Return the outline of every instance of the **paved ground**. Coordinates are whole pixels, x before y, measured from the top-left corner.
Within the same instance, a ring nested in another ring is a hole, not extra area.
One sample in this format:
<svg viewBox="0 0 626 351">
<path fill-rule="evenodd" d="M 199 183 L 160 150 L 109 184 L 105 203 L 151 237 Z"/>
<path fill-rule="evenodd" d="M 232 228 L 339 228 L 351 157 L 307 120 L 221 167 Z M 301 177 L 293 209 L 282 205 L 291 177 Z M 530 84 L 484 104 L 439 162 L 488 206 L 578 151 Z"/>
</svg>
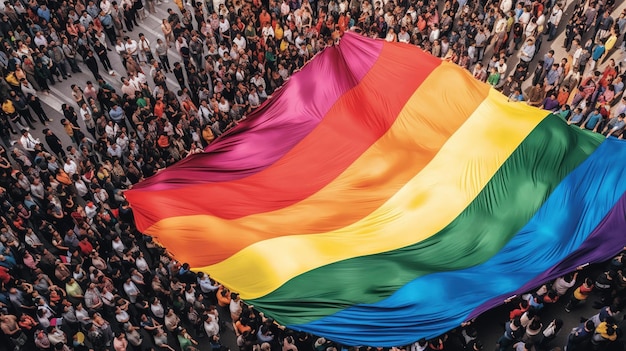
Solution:
<svg viewBox="0 0 626 351">
<path fill-rule="evenodd" d="M 70 92 L 70 85 L 76 83 L 83 87 L 86 80 L 93 80 L 93 77 L 84 65 L 80 65 L 85 73 L 75 74 L 68 80 L 51 87 L 51 94 L 47 96 L 42 94 L 40 96 L 41 100 L 45 103 L 44 107 L 49 116 L 55 120 L 49 127 L 59 136 L 65 145 L 71 144 L 59 121 L 62 117 L 61 110 L 61 105 L 65 103 L 74 104 Z M 486 313 L 478 318 L 477 325 L 479 336 L 483 341 L 486 350 L 493 350 L 496 341 L 503 332 L 502 322 L 506 320 L 510 306 L 502 306 Z M 554 341 L 552 346 L 564 346 L 568 331 L 578 324 L 581 316 L 589 316 L 595 313 L 590 303 L 571 313 L 565 313 L 562 301 L 546 307 L 543 318 L 548 321 L 555 317 L 563 318 L 564 326 L 560 335 Z M 160 24 L 161 18 L 167 17 L 166 8 L 177 6 L 172 2 L 165 2 L 157 7 L 157 14 L 151 14 L 131 33 L 126 34 L 137 40 L 139 32 L 143 32 L 154 47 L 157 36 L 161 35 Z M 559 59 L 565 56 L 565 52 L 563 48 L 563 33 L 566 22 L 571 16 L 573 6 L 569 1 L 559 30 L 560 35 L 551 44 L 545 41 L 535 60 L 544 55 L 550 48 L 556 51 L 555 57 Z M 109 52 L 109 57 L 116 73 L 115 77 L 103 73 L 104 79 L 117 88 L 121 87 L 120 79 L 125 71 L 119 58 L 115 52 Z M 227 327 L 222 334 L 222 342 L 234 351 L 238 351 L 235 342 L 234 333 Z M 43 126 L 35 123 L 36 129 L 30 132 L 37 138 L 44 139 L 41 133 Z M 168 85 L 175 88 L 178 84 L 171 72 L 168 76 Z M 175 51 L 170 49 L 170 59 L 172 63 L 181 60 Z M 518 61 L 517 57 L 513 56 L 508 63 L 509 71 L 514 68 Z M 200 340 L 200 349 L 204 351 L 211 349 L 209 344 Z M 618 1 L 617 9 L 614 13 L 615 18 L 624 6 L 623 1 Z M 616 50 L 611 57 L 622 59 L 622 54 Z M 488 58 L 492 50 L 488 49 L 484 57 Z M 530 68 L 531 73 L 534 69 L 534 63 Z M 594 273 L 585 273 L 595 277 Z M 581 274 L 579 281 L 585 277 Z M 222 313 L 226 319 L 228 314 Z"/>
<path fill-rule="evenodd" d="M 73 144 L 65 132 L 60 122 L 63 117 L 61 110 L 62 104 L 70 104 L 78 109 L 71 95 L 71 84 L 77 84 L 84 88 L 87 80 L 96 81 L 84 64 L 78 63 L 84 73 L 75 73 L 67 80 L 50 87 L 50 95 L 38 94 L 43 103 L 44 108 L 49 117 L 55 120 L 46 127 L 51 129 L 61 140 L 65 146 Z M 124 34 L 138 41 L 138 33 L 144 33 L 150 42 L 153 49 L 156 43 L 157 36 L 162 37 L 160 26 L 162 18 L 167 18 L 167 8 L 176 8 L 175 2 L 165 1 L 160 5 L 156 5 L 156 14 L 149 14 L 146 9 L 147 18 L 131 32 Z M 116 75 L 110 76 L 100 65 L 100 73 L 106 81 L 120 91 L 122 85 L 120 78 L 124 76 L 125 71 L 120 58 L 114 50 L 108 54 Z M 226 328 L 222 329 L 221 340 L 222 344 L 234 351 L 238 351 L 236 344 L 236 339 L 230 319 L 230 313 L 220 312 L 221 319 L 225 321 Z M 31 130 L 31 134 L 36 138 L 45 139 L 42 133 L 44 127 L 39 123 L 35 123 L 36 130 Z M 182 61 L 175 48 L 170 48 L 169 53 L 170 63 Z M 206 338 L 196 338 L 200 343 L 199 348 L 203 351 L 212 350 Z M 178 84 L 173 74 L 169 72 L 167 83 L 170 88 L 177 89 Z M 144 332 L 145 347 L 153 346 L 151 337 Z M 170 344 L 175 345 L 174 339 L 170 337 Z M 153 86 L 151 78 L 148 77 L 149 84 Z M 79 125 L 86 131 L 80 119 Z M 0 350 L 3 350 L 5 345 L 0 345 Z M 194 334 L 190 327 L 189 332 Z M 143 66 L 145 70 L 148 66 Z M 150 71 L 146 71 L 147 76 Z M 107 43 L 112 50 L 113 48 Z"/>
<path fill-rule="evenodd" d="M 44 108 L 49 117 L 55 120 L 46 128 L 50 128 L 61 140 L 66 145 L 70 145 L 71 141 L 64 131 L 60 121 L 63 117 L 61 111 L 62 104 L 71 104 L 78 111 L 77 107 L 71 96 L 71 84 L 78 84 L 83 89 L 87 80 L 96 81 L 90 71 L 82 63 L 78 63 L 83 72 L 74 74 L 67 80 L 50 87 L 51 91 L 50 95 L 38 94 L 44 104 Z M 139 22 L 140 26 L 134 28 L 134 30 L 124 34 L 138 41 L 138 33 L 144 33 L 150 42 L 152 49 L 155 48 L 157 36 L 163 37 L 160 27 L 161 19 L 167 17 L 167 8 L 176 8 L 175 2 L 168 1 L 156 6 L 156 14 L 149 14 L 146 9 L 147 18 L 141 22 Z M 108 75 L 100 65 L 100 73 L 106 81 L 120 91 L 122 85 L 120 78 L 124 76 L 125 71 L 120 58 L 111 46 L 107 43 L 113 51 L 107 53 L 115 72 L 114 76 Z M 169 51 L 170 64 L 182 60 L 173 46 Z M 36 130 L 30 132 L 35 137 L 43 141 L 44 139 L 41 132 L 44 127 L 39 123 L 35 123 Z M 177 89 L 178 84 L 173 74 L 169 72 L 167 83 L 170 88 Z M 153 86 L 151 78 L 148 77 L 149 84 Z M 84 128 L 81 120 L 79 119 L 80 126 Z M 150 74 L 146 69 L 146 75 Z M 145 70 L 148 66 L 143 66 Z"/>
</svg>

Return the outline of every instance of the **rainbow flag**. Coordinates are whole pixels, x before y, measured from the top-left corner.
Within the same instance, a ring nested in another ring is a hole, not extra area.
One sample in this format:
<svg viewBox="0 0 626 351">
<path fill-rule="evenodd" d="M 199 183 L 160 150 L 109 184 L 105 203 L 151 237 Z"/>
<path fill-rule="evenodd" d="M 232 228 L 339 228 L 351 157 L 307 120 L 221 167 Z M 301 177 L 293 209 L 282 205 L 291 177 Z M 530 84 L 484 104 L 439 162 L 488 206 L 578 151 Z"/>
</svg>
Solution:
<svg viewBox="0 0 626 351">
<path fill-rule="evenodd" d="M 454 64 L 439 60 L 412 46 L 369 39 L 348 32 L 337 46 L 326 49 L 289 80 L 270 101 L 208 147 L 203 154 L 193 155 L 127 191 L 140 230 L 154 236 L 182 261 L 210 275 L 283 325 L 350 345 L 388 346 L 402 345 L 441 334 L 499 304 L 511 295 L 523 293 L 580 265 L 609 259 L 625 246 L 626 143 L 582 130 L 545 111 L 510 101 Z"/>
</svg>

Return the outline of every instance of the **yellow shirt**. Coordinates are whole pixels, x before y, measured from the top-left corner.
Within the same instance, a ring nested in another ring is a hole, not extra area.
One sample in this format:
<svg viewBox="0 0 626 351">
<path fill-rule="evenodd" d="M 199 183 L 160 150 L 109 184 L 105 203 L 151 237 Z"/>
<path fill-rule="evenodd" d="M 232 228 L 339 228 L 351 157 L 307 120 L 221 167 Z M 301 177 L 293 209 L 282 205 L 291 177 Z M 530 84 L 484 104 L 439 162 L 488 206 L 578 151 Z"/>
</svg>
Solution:
<svg viewBox="0 0 626 351">
<path fill-rule="evenodd" d="M 283 52 L 287 50 L 289 45 L 289 42 L 285 39 L 283 39 L 280 44 L 280 51 Z"/>
<path fill-rule="evenodd" d="M 607 55 L 609 51 L 613 48 L 617 40 L 617 36 L 613 34 L 614 35 L 610 35 L 605 44 L 605 55 Z"/>
<path fill-rule="evenodd" d="M 282 27 L 281 26 L 277 24 L 275 28 L 274 29 L 274 35 L 276 40 L 280 40 L 282 39 L 284 35 L 284 31 Z"/>
<path fill-rule="evenodd" d="M 71 137 L 74 135 L 74 129 L 72 128 L 72 124 L 69 122 L 64 125 L 64 128 L 67 134 Z"/>
<path fill-rule="evenodd" d="M 6 101 L 2 103 L 2 109 L 5 113 L 9 114 L 13 114 L 16 111 L 12 101 L 7 99 Z"/>
<path fill-rule="evenodd" d="M 10 84 L 14 86 L 18 86 L 19 84 L 19 82 L 14 72 L 10 72 L 5 78 L 6 81 Z"/>
<path fill-rule="evenodd" d="M 79 284 L 76 282 L 73 284 L 66 284 L 66 291 L 68 295 L 73 297 L 77 296 L 81 296 L 83 295 L 83 291 Z"/>
</svg>

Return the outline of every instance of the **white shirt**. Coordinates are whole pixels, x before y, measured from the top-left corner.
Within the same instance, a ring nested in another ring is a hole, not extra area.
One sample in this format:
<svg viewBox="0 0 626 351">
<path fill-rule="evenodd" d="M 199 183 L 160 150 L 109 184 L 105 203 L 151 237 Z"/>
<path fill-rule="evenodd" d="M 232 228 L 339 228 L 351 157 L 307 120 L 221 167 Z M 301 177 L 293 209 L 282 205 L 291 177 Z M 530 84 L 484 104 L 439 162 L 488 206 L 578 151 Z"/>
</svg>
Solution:
<svg viewBox="0 0 626 351">
<path fill-rule="evenodd" d="M 123 84 L 121 89 L 123 93 L 128 95 L 130 99 L 134 99 L 135 97 L 135 92 L 139 90 L 140 90 L 138 86 L 135 83 L 134 85 L 134 80 L 129 80 L 129 84 Z"/>
<path fill-rule="evenodd" d="M 125 282 L 123 285 L 124 290 L 129 298 L 130 302 L 132 303 L 136 302 L 137 295 L 138 295 L 140 291 L 139 290 L 133 282 L 132 281 L 128 283 Z"/>
<path fill-rule="evenodd" d="M 437 27 L 436 29 L 432 30 L 429 37 L 429 40 L 432 44 L 435 40 L 439 39 L 440 31 Z"/>
<path fill-rule="evenodd" d="M 198 109 L 198 114 L 201 118 L 203 123 L 205 124 L 209 122 L 211 117 L 213 114 L 213 112 L 207 107 L 201 105 Z"/>
<path fill-rule="evenodd" d="M 76 188 L 78 195 L 81 197 L 85 196 L 88 192 L 88 188 L 87 187 L 83 181 L 79 179 L 79 181 L 75 181 L 74 184 Z"/>
<path fill-rule="evenodd" d="M 230 29 L 230 25 L 228 20 L 225 17 L 224 20 L 219 22 L 219 27 L 220 33 L 222 33 L 226 32 Z"/>
<path fill-rule="evenodd" d="M 576 282 L 575 278 L 571 280 L 573 281 L 568 282 L 562 277 L 558 277 L 560 278 L 557 278 L 553 286 L 555 290 L 559 296 L 564 296 L 569 288 L 571 288 Z"/>
<path fill-rule="evenodd" d="M 288 15 L 290 11 L 290 7 L 289 4 L 285 1 L 283 1 L 280 7 L 281 15 L 284 16 Z"/>
<path fill-rule="evenodd" d="M 48 45 L 47 38 L 46 40 L 45 36 L 41 35 L 42 36 L 35 36 L 34 41 L 35 45 L 38 47 L 42 46 L 40 45 L 46 46 Z"/>
<path fill-rule="evenodd" d="M 525 26 L 529 23 L 530 19 L 530 12 L 526 11 L 524 11 L 520 16 L 518 20 L 523 26 Z"/>
<path fill-rule="evenodd" d="M 142 52 L 143 51 L 149 51 L 151 50 L 150 43 L 144 36 L 144 39 L 139 41 L 139 46 Z"/>
<path fill-rule="evenodd" d="M 163 308 L 162 304 L 156 304 L 158 305 L 152 304 L 151 303 L 150 308 L 154 316 L 158 318 L 164 318 L 165 314 L 164 308 Z"/>
<path fill-rule="evenodd" d="M 495 27 L 494 28 L 494 33 L 500 33 L 506 30 L 506 23 L 507 25 L 506 19 L 502 18 L 500 18 L 496 23 Z"/>
<path fill-rule="evenodd" d="M 88 107 L 85 109 L 82 108 L 82 106 L 79 110 L 79 113 L 83 121 L 85 121 L 85 116 L 86 114 L 90 114 L 91 115 L 92 113 L 89 107 Z"/>
<path fill-rule="evenodd" d="M 500 9 L 505 13 L 506 13 L 511 10 L 511 9 L 513 5 L 512 0 L 503 0 L 501 4 L 500 5 Z"/>
<path fill-rule="evenodd" d="M 263 78 L 259 76 L 258 78 L 255 76 L 253 76 L 250 80 L 250 82 L 254 84 L 256 87 L 263 86 L 265 89 L 266 87 L 266 86 L 265 82 Z"/>
<path fill-rule="evenodd" d="M 249 102 L 251 107 L 257 107 L 260 105 L 260 101 L 258 95 L 256 94 L 249 94 L 248 99 Z"/>
<path fill-rule="evenodd" d="M 113 126 L 107 125 L 105 128 L 105 132 L 110 139 L 115 138 L 116 135 L 119 130 L 119 129 L 118 125 L 114 123 Z"/>
<path fill-rule="evenodd" d="M 106 0 L 102 0 L 100 3 L 100 6 L 101 10 L 105 12 L 105 14 L 110 14 L 111 12 L 111 8 L 112 4 L 110 1 Z"/>
<path fill-rule="evenodd" d="M 24 82 L 26 83 L 25 85 L 23 81 L 21 85 L 20 86 L 22 93 L 26 96 L 30 95 L 29 94 L 34 96 L 38 96 L 37 92 L 31 84 L 27 81 Z"/>
<path fill-rule="evenodd" d="M 242 36 L 240 36 L 240 38 L 235 37 L 234 39 L 233 37 L 233 43 L 237 44 L 238 47 L 244 50 L 246 49 L 246 45 L 247 45 L 245 38 Z"/>
<path fill-rule="evenodd" d="M 121 43 L 121 44 L 115 46 L 116 51 L 121 57 L 121 55 L 126 53 L 126 48 L 124 44 L 125 43 Z"/>
<path fill-rule="evenodd" d="M 149 267 L 146 260 L 142 257 L 138 257 L 135 261 L 135 262 L 137 269 L 141 272 L 145 272 L 149 270 Z"/>
<path fill-rule="evenodd" d="M 209 337 L 219 334 L 219 325 L 217 319 L 214 315 L 210 314 L 206 314 L 209 318 L 204 322 L 204 327 L 205 331 Z"/>
<path fill-rule="evenodd" d="M 224 103 L 220 102 L 218 102 L 218 108 L 221 112 L 228 113 L 230 110 L 230 106 L 228 101 L 226 100 L 224 100 Z"/>
<path fill-rule="evenodd" d="M 128 40 L 124 45 L 127 53 L 131 55 L 136 55 L 137 53 L 138 45 L 136 41 L 131 39 L 129 43 Z"/>
<path fill-rule="evenodd" d="M 113 240 L 112 242 L 112 246 L 113 250 L 119 253 L 122 253 L 125 249 L 123 242 L 120 239 L 119 241 Z M 126 284 L 125 285 L 126 287 Z"/>
<path fill-rule="evenodd" d="M 20 142 L 23 147 L 28 151 L 34 151 L 34 147 L 39 143 L 36 139 L 34 139 L 30 133 L 28 133 L 24 136 L 20 137 Z"/>
<path fill-rule="evenodd" d="M 558 26 L 558 24 L 559 24 L 563 13 L 561 9 L 557 7 L 555 7 L 551 13 L 550 16 L 549 22 L 553 24 L 554 26 Z"/>
<path fill-rule="evenodd" d="M 94 218 L 98 211 L 98 207 L 94 205 L 95 206 L 85 206 L 85 210 L 86 216 L 89 218 Z"/>
<path fill-rule="evenodd" d="M 543 13 L 538 17 L 536 22 L 537 26 L 541 26 L 545 24 L 545 16 Z"/>
<path fill-rule="evenodd" d="M 64 171 L 70 176 L 71 176 L 77 172 L 77 167 L 76 163 L 72 160 L 70 158 L 70 163 L 64 163 Z"/>
<path fill-rule="evenodd" d="M 184 47 L 188 47 L 188 45 L 186 39 L 182 38 L 182 42 L 181 42 L 178 40 L 176 40 L 175 45 L 176 45 L 176 49 L 179 54 L 181 53 L 181 48 Z"/>
<path fill-rule="evenodd" d="M 265 40 L 270 36 L 274 37 L 274 31 L 272 27 L 270 26 L 264 26 L 261 32 Z"/>
<path fill-rule="evenodd" d="M 242 309 L 239 299 L 238 301 L 232 300 L 231 299 L 229 308 L 232 315 L 240 315 L 242 311 Z"/>
<path fill-rule="evenodd" d="M 283 33 L 283 37 L 290 43 L 293 43 L 293 33 L 289 27 L 286 28 Z"/>
</svg>

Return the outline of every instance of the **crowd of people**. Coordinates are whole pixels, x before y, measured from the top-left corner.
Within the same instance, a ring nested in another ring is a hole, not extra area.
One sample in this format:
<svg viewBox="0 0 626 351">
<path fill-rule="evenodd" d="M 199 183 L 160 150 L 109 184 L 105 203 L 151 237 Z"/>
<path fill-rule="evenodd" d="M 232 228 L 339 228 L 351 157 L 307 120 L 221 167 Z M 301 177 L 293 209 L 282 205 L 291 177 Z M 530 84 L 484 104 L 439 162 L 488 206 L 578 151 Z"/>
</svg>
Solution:
<svg viewBox="0 0 626 351">
<path fill-rule="evenodd" d="M 174 0 L 161 24 L 162 36 L 152 43 L 141 32 L 141 21 L 165 4 L 157 0 L 28 0 L 11 0 L 0 4 L 0 102 L 0 208 L 0 328 L 9 348 L 49 351 L 197 350 L 201 341 L 216 350 L 224 350 L 219 334 L 227 328 L 235 334 L 240 350 L 333 351 L 343 347 L 325 339 L 287 330 L 257 311 L 203 273 L 195 273 L 134 227 L 133 212 L 122 191 L 188 155 L 198 152 L 264 102 L 296 71 L 318 52 L 338 42 L 345 31 L 352 30 L 368 36 L 415 45 L 443 59 L 460 65 L 513 100 L 548 109 L 573 124 L 609 136 L 623 137 L 626 111 L 622 66 L 611 56 L 624 48 L 626 12 L 615 17 L 613 0 L 576 0 L 570 4 L 552 0 L 449 0 L 444 3 L 433 0 L 227 0 Z M 601 293 L 600 313 L 584 321 L 569 337 L 567 350 L 607 350 L 621 334 L 614 317 L 623 307 L 624 284 L 620 254 L 599 279 L 577 279 L 577 274 L 562 277 L 517 301 L 498 346 L 499 350 L 547 350 L 563 324 L 560 320 L 540 321 L 543 305 L 568 298 L 567 311 L 585 300 L 593 288 Z M 49 126 L 55 121 L 46 113 L 40 97 L 50 93 L 50 87 L 87 69 L 89 78 L 72 84 L 72 103 L 64 104 L 58 122 L 73 142 L 64 144 Z M 406 350 L 482 350 L 471 322 L 443 336 L 400 348 Z M 549 46 L 564 29 L 566 57 L 556 58 L 553 50 L 537 58 L 541 46 Z M 124 65 L 124 77 L 117 77 L 112 63 Z M 103 75 L 119 78 L 122 86 L 110 85 Z M 43 127 L 44 141 L 30 132 Z M 563 26 L 564 11 L 574 12 Z M 173 53 L 182 59 L 170 63 Z M 177 84 L 166 78 L 171 72 Z"/>
</svg>

